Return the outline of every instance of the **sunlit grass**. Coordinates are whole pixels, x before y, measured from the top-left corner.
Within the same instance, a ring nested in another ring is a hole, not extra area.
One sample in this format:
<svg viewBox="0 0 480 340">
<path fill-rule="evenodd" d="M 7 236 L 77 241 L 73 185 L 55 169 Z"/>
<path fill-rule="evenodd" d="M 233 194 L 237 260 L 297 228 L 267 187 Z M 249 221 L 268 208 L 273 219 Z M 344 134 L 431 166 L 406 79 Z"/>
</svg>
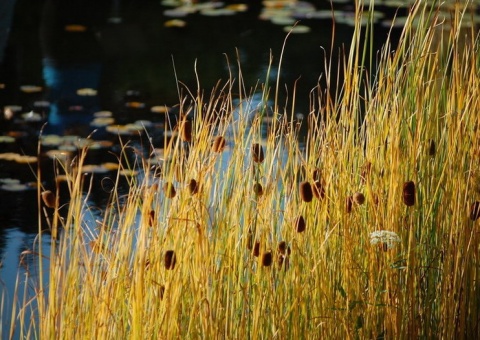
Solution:
<svg viewBox="0 0 480 340">
<path fill-rule="evenodd" d="M 42 232 L 38 239 L 56 236 L 51 249 L 48 269 L 39 262 L 40 278 L 35 284 L 36 317 L 28 318 L 30 299 L 13 311 L 22 324 L 21 336 L 44 338 L 125 338 L 140 339 L 209 338 L 303 338 L 326 339 L 361 338 L 475 338 L 480 333 L 479 254 L 478 224 L 480 192 L 480 140 L 479 136 L 480 90 L 480 65 L 478 36 L 471 29 L 463 30 L 461 8 L 453 12 L 449 30 L 440 31 L 435 10 L 418 4 L 411 13 L 398 47 L 393 53 L 388 43 L 378 54 L 369 50 L 369 41 L 360 40 L 360 19 L 348 54 L 339 61 L 326 60 L 326 76 L 330 85 L 330 63 L 342 65 L 343 75 L 335 96 L 329 88 L 321 89 L 310 98 L 312 111 L 306 118 L 308 133 L 303 144 L 297 137 L 299 127 L 277 100 L 282 81 L 261 86 L 263 107 L 248 104 L 253 91 L 246 91 L 240 74 L 217 86 L 207 98 L 200 88 L 181 99 L 178 135 L 165 148 L 161 165 L 139 154 L 133 161 L 118 160 L 126 170 L 142 170 L 143 176 L 131 177 L 129 193 L 121 196 L 117 190 L 119 177 L 98 226 L 87 225 L 82 218 L 86 212 L 83 169 L 83 153 L 76 159 L 74 166 L 64 166 L 70 193 L 68 213 L 62 218 L 53 192 L 46 194 L 51 233 Z M 41 276 L 49 276 L 48 284 L 44 284 Z M 373 73 L 364 71 L 377 64 Z M 123 151 L 133 147 L 127 142 Z"/>
</svg>

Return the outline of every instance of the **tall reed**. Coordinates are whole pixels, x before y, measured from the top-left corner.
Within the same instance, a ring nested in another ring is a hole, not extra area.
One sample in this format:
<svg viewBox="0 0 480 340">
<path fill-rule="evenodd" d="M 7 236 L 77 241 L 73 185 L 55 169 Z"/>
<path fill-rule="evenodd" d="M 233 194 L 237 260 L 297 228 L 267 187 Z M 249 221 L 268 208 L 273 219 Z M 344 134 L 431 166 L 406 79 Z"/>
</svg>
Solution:
<svg viewBox="0 0 480 340">
<path fill-rule="evenodd" d="M 393 52 L 388 41 L 378 55 L 370 50 L 371 34 L 362 40 L 361 16 L 371 12 L 358 3 L 355 32 L 348 54 L 338 61 L 343 70 L 343 81 L 335 96 L 329 87 L 312 96 L 306 143 L 300 146 L 297 126 L 275 101 L 267 135 L 263 138 L 269 96 L 279 91 L 280 83 L 262 87 L 264 102 L 253 119 L 248 111 L 253 109 L 240 74 L 217 86 L 206 99 L 200 86 L 196 95 L 189 91 L 195 117 L 188 125 L 188 138 L 172 140 L 161 165 L 163 177 L 157 180 L 151 170 L 151 159 L 140 157 L 129 167 L 143 169 L 143 176 L 131 180 L 129 193 L 121 198 L 115 190 L 98 226 L 85 225 L 82 217 L 86 209 L 82 192 L 82 157 L 69 175 L 70 202 L 66 218 L 57 220 L 61 227 L 57 241 L 52 243 L 48 285 L 39 284 L 34 297 L 38 302 L 37 318 L 23 320 L 24 334 L 34 333 L 40 338 L 136 338 L 282 338 L 478 338 L 480 321 L 478 208 L 480 175 L 479 157 L 480 67 L 478 35 L 462 29 L 470 6 L 455 6 L 449 23 L 438 22 L 438 7 L 418 3 L 412 8 L 399 43 Z M 326 60 L 326 76 L 330 82 L 332 60 Z M 345 210 L 345 201 L 350 202 L 350 214 Z M 181 100 L 184 112 L 188 111 L 185 100 Z"/>
</svg>

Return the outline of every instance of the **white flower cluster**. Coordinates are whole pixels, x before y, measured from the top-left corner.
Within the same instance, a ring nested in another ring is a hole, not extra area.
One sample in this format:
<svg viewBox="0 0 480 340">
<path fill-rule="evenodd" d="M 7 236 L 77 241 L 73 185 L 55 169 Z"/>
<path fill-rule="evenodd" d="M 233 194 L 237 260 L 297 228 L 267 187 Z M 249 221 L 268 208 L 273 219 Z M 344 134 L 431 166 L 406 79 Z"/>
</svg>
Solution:
<svg viewBox="0 0 480 340">
<path fill-rule="evenodd" d="M 378 230 L 380 231 L 375 231 L 371 233 L 370 234 L 370 244 L 375 245 L 379 244 L 383 246 L 387 250 L 395 247 L 396 243 L 400 243 L 401 241 L 399 236 L 395 232 L 384 230 Z"/>
</svg>

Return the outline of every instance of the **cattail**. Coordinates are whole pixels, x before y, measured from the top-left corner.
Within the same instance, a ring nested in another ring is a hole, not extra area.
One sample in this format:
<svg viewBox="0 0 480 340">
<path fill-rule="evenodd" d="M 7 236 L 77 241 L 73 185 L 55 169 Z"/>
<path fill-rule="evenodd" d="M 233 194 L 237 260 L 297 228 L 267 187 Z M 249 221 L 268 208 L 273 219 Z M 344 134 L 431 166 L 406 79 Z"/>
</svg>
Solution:
<svg viewBox="0 0 480 340">
<path fill-rule="evenodd" d="M 148 223 L 150 227 L 154 225 L 155 219 L 155 212 L 154 210 L 150 210 L 148 216 Z"/>
<path fill-rule="evenodd" d="M 257 163 L 262 163 L 264 160 L 264 153 L 263 149 L 261 145 L 257 143 L 253 143 L 251 148 L 252 152 L 252 157 L 254 162 Z"/>
<path fill-rule="evenodd" d="M 320 181 L 321 179 L 321 170 L 317 168 L 313 170 L 312 175 L 314 181 Z"/>
<path fill-rule="evenodd" d="M 164 191 L 166 197 L 170 198 L 174 198 L 176 194 L 176 191 L 172 183 L 168 182 L 166 182 L 163 187 L 163 191 Z"/>
<path fill-rule="evenodd" d="M 253 187 L 253 190 L 256 196 L 262 196 L 263 194 L 263 188 L 261 184 L 257 182 L 256 182 Z"/>
<path fill-rule="evenodd" d="M 174 269 L 176 262 L 176 256 L 174 251 L 173 250 L 169 250 L 165 252 L 164 264 L 167 270 L 168 269 Z"/>
<path fill-rule="evenodd" d="M 305 181 L 301 182 L 299 187 L 300 195 L 303 201 L 309 203 L 307 202 L 311 202 L 313 198 L 313 193 L 311 185 L 308 181 Z"/>
<path fill-rule="evenodd" d="M 270 266 L 272 264 L 273 256 L 271 251 L 268 251 L 262 255 L 262 265 L 266 267 Z"/>
<path fill-rule="evenodd" d="M 287 245 L 285 241 L 281 241 L 278 245 L 278 249 L 279 253 L 284 255 L 286 253 Z"/>
<path fill-rule="evenodd" d="M 319 200 L 323 200 L 323 199 L 325 195 L 325 189 L 323 185 L 320 180 L 315 180 L 315 182 L 313 184 L 313 195 Z"/>
<path fill-rule="evenodd" d="M 295 222 L 296 231 L 300 233 L 304 231 L 305 231 L 306 227 L 306 223 L 304 217 L 301 215 L 300 215 L 296 217 Z"/>
<path fill-rule="evenodd" d="M 478 200 L 471 205 L 470 214 L 470 219 L 473 221 L 478 220 L 476 219 L 480 218 L 480 203 Z"/>
<path fill-rule="evenodd" d="M 287 245 L 285 241 L 281 241 L 278 245 L 278 252 L 283 255 L 290 255 L 291 251 L 290 247 L 288 246 Z"/>
<path fill-rule="evenodd" d="M 213 143 L 212 148 L 213 151 L 218 153 L 223 151 L 224 148 L 226 144 L 225 138 L 222 136 L 216 136 Z"/>
<path fill-rule="evenodd" d="M 165 287 L 164 285 L 160 285 L 159 289 L 159 293 L 160 299 L 163 299 L 165 291 Z"/>
<path fill-rule="evenodd" d="M 353 198 L 352 196 L 348 196 L 346 199 L 346 211 L 347 213 L 351 213 L 352 209 Z"/>
<path fill-rule="evenodd" d="M 415 203 L 415 184 L 413 181 L 409 181 L 404 183 L 403 188 L 403 200 L 406 206 L 413 206 Z"/>
<path fill-rule="evenodd" d="M 54 193 L 49 190 L 48 190 L 41 192 L 41 196 L 44 203 L 48 208 L 54 208 L 56 204 L 56 198 Z"/>
<path fill-rule="evenodd" d="M 432 157 L 436 154 L 436 145 L 434 140 L 432 140 L 434 139 L 430 140 L 429 151 L 429 156 L 433 156 Z"/>
<path fill-rule="evenodd" d="M 188 120 L 184 120 L 181 125 L 180 127 L 180 131 L 181 139 L 185 142 L 191 142 L 192 138 L 192 122 Z"/>
<path fill-rule="evenodd" d="M 256 241 L 253 248 L 253 256 L 258 257 L 260 253 L 260 242 L 258 241 Z"/>
<path fill-rule="evenodd" d="M 353 196 L 352 198 L 355 203 L 359 205 L 362 205 L 365 201 L 365 196 L 360 192 L 356 192 Z"/>
<path fill-rule="evenodd" d="M 199 186 L 198 182 L 194 179 L 190 179 L 189 183 L 188 184 L 188 188 L 191 195 L 193 195 L 197 194 L 199 190 Z"/>
</svg>

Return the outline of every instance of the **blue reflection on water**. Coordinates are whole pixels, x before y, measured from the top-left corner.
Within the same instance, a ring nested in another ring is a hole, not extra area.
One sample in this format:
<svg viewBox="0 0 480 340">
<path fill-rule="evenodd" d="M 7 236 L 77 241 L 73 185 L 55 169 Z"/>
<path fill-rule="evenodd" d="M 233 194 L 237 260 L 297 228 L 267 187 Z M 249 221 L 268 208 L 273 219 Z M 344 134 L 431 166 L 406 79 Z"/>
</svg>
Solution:
<svg viewBox="0 0 480 340">
<path fill-rule="evenodd" d="M 45 131 L 47 133 L 65 134 L 71 128 L 87 130 L 90 123 L 95 112 L 99 111 L 100 105 L 98 93 L 92 93 L 98 89 L 100 82 L 102 65 L 98 63 L 72 64 L 58 64 L 54 61 L 49 59 L 44 59 L 43 64 L 43 77 L 49 92 L 48 98 L 50 102 L 50 110 L 48 118 L 48 124 Z M 81 95 L 78 91 L 83 89 L 89 89 L 93 92 L 86 95 Z"/>
</svg>

